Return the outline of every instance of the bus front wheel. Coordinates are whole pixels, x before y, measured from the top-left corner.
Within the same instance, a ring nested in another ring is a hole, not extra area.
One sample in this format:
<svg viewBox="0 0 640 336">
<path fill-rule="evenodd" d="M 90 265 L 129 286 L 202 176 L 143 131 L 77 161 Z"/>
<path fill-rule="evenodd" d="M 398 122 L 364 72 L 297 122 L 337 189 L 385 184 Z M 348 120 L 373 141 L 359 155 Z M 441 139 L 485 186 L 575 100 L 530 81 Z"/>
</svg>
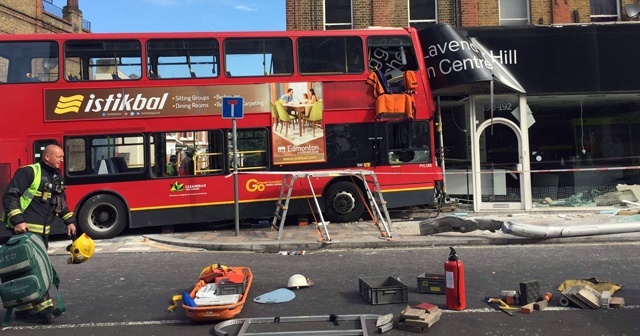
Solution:
<svg viewBox="0 0 640 336">
<path fill-rule="evenodd" d="M 352 222 L 358 220 L 361 216 L 364 209 L 364 203 L 357 186 L 353 183 L 345 181 L 339 181 L 332 185 L 327 189 L 325 201 L 325 211 L 328 222 Z"/>
<path fill-rule="evenodd" d="M 97 239 L 106 239 L 116 237 L 125 228 L 126 222 L 126 210 L 124 205 L 121 200 L 114 196 L 105 194 L 92 196 L 85 202 L 79 212 L 79 216 L 77 220 L 83 232 L 92 238 Z"/>
</svg>

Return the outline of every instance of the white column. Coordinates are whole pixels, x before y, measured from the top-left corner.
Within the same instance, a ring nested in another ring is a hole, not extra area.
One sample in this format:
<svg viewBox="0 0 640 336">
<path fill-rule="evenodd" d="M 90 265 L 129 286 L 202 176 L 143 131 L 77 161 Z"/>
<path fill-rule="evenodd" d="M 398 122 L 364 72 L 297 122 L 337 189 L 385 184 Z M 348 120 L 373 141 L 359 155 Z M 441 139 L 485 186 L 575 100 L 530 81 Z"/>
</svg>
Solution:
<svg viewBox="0 0 640 336">
<path fill-rule="evenodd" d="M 528 113 L 530 112 L 527 103 L 526 95 L 519 95 L 519 104 L 521 139 L 521 147 L 520 151 L 522 167 L 521 199 L 525 210 L 531 210 L 533 206 L 532 201 L 531 174 L 530 170 L 529 131 Z"/>
</svg>

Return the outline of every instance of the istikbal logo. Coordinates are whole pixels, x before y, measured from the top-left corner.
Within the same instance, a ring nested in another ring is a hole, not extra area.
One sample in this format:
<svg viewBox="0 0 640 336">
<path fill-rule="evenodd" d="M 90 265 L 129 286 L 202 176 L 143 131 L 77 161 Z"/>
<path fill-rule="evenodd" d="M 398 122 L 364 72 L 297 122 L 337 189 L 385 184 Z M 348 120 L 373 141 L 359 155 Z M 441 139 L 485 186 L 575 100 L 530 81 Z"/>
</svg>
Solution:
<svg viewBox="0 0 640 336">
<path fill-rule="evenodd" d="M 116 94 L 110 94 L 105 98 L 99 98 L 94 94 L 90 94 L 83 112 L 107 112 L 152 111 L 163 109 L 169 93 L 165 93 L 160 96 L 156 96 L 146 97 L 141 93 L 134 95 L 118 93 Z M 60 96 L 54 112 L 55 114 L 78 113 L 84 100 L 85 96 L 79 94 L 71 96 Z"/>
<path fill-rule="evenodd" d="M 54 112 L 56 114 L 74 113 L 78 113 L 80 109 L 82 103 L 84 99 L 84 95 L 76 95 L 70 96 L 68 97 L 64 96 L 60 96 Z"/>
</svg>

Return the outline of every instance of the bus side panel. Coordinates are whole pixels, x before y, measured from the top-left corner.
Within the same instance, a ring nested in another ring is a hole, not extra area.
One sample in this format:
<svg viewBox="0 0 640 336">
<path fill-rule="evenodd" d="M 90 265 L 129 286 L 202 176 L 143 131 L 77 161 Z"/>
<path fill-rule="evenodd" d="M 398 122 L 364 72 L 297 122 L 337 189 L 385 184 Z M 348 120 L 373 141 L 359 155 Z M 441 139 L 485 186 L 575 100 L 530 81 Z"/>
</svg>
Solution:
<svg viewBox="0 0 640 336">
<path fill-rule="evenodd" d="M 3 196 L 11 176 L 11 163 L 2 162 L 0 165 L 0 198 L 2 194 Z M 8 236 L 12 234 L 7 230 L 6 231 L 6 226 L 2 223 L 0 230 L 0 236 Z M 4 158 L 7 156 L 1 155 L 2 151 L 0 149 L 0 158 Z"/>
<path fill-rule="evenodd" d="M 0 195 L 4 195 L 4 193 L 9 182 L 11 177 L 11 164 L 9 163 L 0 163 Z"/>
<path fill-rule="evenodd" d="M 24 162 L 24 158 L 19 157 L 22 151 L 23 157 L 25 153 L 23 149 L 25 148 L 25 143 L 17 142 L 1 142 L 0 147 L 0 198 L 4 196 L 5 191 L 15 170 L 19 167 L 19 163 Z M 8 236 L 12 234 L 8 230 L 7 232 L 5 225 L 2 223 L 0 230 L 0 236 Z M 4 210 L 0 204 L 0 210 L 4 212 Z"/>
<path fill-rule="evenodd" d="M 196 226 L 200 223 L 225 222 L 229 223 L 234 217 L 235 207 L 233 202 L 227 202 L 226 204 L 206 205 L 195 206 L 176 208 L 152 209 L 137 210 L 131 212 L 131 228 L 137 228 L 161 226 L 166 225 L 189 225 Z M 239 211 L 240 219 L 267 218 L 270 220 L 273 216 L 276 206 L 276 200 L 266 200 L 255 202 L 241 202 L 239 205 Z M 307 214 L 312 212 L 307 201 L 303 199 L 292 199 L 290 203 L 290 209 L 286 215 L 296 215 Z M 198 228 L 193 227 L 194 230 Z"/>
</svg>

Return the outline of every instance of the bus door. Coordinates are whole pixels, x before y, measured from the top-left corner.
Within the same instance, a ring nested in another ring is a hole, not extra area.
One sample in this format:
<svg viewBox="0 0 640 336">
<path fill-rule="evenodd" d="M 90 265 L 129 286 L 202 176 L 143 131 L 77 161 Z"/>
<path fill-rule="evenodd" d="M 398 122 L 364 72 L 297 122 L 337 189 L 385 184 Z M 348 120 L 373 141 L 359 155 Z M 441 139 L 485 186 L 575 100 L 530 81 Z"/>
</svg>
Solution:
<svg viewBox="0 0 640 336">
<path fill-rule="evenodd" d="M 59 142 L 51 138 L 42 139 L 37 139 L 34 137 L 28 137 L 28 142 L 0 142 L 0 198 L 3 196 L 7 186 L 15 171 L 19 168 L 26 165 L 34 163 L 40 160 L 42 150 L 49 144 Z M 0 236 L 10 235 L 10 232 L 6 230 L 4 225 L 0 225 Z M 28 147 L 30 143 L 32 146 L 29 151 Z M 27 156 L 30 152 L 32 156 Z"/>
<path fill-rule="evenodd" d="M 4 142 L 0 142 L 0 197 L 3 195 L 7 185 L 16 169 L 25 164 L 25 159 L 23 158 L 26 144 L 25 142 Z"/>
<path fill-rule="evenodd" d="M 65 156 L 67 151 L 63 146 L 61 142 L 55 137 L 51 135 L 42 135 L 34 136 L 30 135 L 32 136 L 28 136 L 28 144 L 29 148 L 27 148 L 28 162 L 23 163 L 22 165 L 26 165 L 35 163 L 41 161 L 42 152 L 44 151 L 45 147 L 51 144 L 55 144 L 62 147 L 65 152 Z"/>
</svg>

